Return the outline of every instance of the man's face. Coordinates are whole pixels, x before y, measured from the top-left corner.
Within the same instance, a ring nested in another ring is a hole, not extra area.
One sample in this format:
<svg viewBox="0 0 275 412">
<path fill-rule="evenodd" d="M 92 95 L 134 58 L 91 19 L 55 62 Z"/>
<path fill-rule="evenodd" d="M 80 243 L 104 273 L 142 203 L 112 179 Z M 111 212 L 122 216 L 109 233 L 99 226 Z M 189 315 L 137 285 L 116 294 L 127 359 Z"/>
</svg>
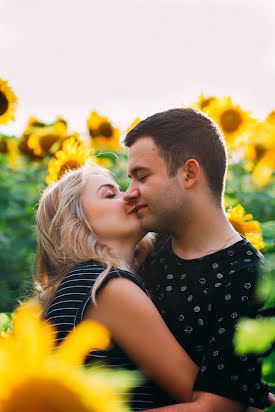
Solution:
<svg viewBox="0 0 275 412">
<path fill-rule="evenodd" d="M 175 177 L 169 177 L 166 164 L 160 155 L 157 147 L 151 137 L 141 137 L 129 148 L 128 167 L 128 174 L 131 179 L 131 183 L 125 194 L 124 198 L 125 202 L 136 205 L 138 215 L 140 219 L 143 229 L 149 231 L 164 232 L 168 231 L 171 232 L 172 228 L 176 221 L 178 210 L 183 207 L 185 196 L 185 192 L 181 185 L 177 174 Z"/>
</svg>

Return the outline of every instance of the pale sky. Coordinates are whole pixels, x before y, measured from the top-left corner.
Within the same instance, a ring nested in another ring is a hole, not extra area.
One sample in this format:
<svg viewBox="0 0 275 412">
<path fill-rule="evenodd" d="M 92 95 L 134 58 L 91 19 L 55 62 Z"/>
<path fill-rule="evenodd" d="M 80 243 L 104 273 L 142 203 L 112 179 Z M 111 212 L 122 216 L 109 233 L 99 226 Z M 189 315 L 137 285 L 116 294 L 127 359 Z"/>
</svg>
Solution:
<svg viewBox="0 0 275 412">
<path fill-rule="evenodd" d="M 262 117 L 275 108 L 275 0 L 66 0 L 0 0 L 0 77 L 8 81 L 19 99 L 15 122 L 5 126 L 0 126 L 0 133 L 21 134 L 30 115 L 35 115 L 43 121 L 53 121 L 57 115 L 63 116 L 72 128 L 80 132 L 85 132 L 87 118 L 91 110 L 97 110 L 111 119 L 115 125 L 126 129 L 136 116 L 143 118 L 156 112 L 194 102 L 200 93 L 220 96 L 229 95 L 246 110 L 251 110 L 254 116 Z"/>
</svg>

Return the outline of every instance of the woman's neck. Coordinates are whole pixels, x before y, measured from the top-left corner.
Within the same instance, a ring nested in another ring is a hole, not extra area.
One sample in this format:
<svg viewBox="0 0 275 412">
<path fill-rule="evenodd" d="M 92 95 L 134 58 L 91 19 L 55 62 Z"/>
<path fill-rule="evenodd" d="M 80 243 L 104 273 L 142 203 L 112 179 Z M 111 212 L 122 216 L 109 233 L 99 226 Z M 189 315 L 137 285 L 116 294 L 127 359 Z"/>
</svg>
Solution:
<svg viewBox="0 0 275 412">
<path fill-rule="evenodd" d="M 128 239 L 124 241 L 118 240 L 112 240 L 104 242 L 110 249 L 113 255 L 116 256 L 123 261 L 130 267 L 134 266 L 133 265 L 134 257 L 136 246 L 138 242 L 136 241 L 130 240 Z"/>
</svg>

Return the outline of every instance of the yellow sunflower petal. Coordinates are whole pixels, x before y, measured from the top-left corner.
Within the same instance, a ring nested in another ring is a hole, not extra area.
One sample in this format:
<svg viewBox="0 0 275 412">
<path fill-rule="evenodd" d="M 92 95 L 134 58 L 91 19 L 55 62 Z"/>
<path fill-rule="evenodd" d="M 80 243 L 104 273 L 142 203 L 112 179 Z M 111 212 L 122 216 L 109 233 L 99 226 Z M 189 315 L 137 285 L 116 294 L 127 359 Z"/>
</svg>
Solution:
<svg viewBox="0 0 275 412">
<path fill-rule="evenodd" d="M 36 362 L 41 361 L 41 359 L 45 358 L 52 352 L 54 337 L 54 329 L 49 324 L 46 326 L 42 324 L 39 317 L 41 313 L 41 308 L 39 304 L 33 301 L 29 301 L 19 307 L 15 312 L 13 329 L 14 335 L 18 342 L 21 348 L 24 348 L 24 361 L 28 362 L 29 367 L 33 366 L 36 367 Z"/>
<path fill-rule="evenodd" d="M 255 167 L 252 174 L 252 180 L 254 184 L 260 187 L 263 187 L 267 185 L 271 180 L 275 167 L 275 150 L 267 150 Z"/>
<path fill-rule="evenodd" d="M 17 98 L 8 84 L 8 81 L 4 81 L 4 80 L 0 78 L 0 124 L 6 125 L 10 120 L 15 120 L 14 114 L 16 106 L 18 102 Z"/>
<path fill-rule="evenodd" d="M 46 179 L 47 184 L 51 184 L 56 181 L 68 170 L 72 170 L 77 168 L 85 164 L 86 160 L 92 159 L 94 163 L 97 163 L 97 159 L 92 156 L 93 150 L 91 146 L 88 146 L 79 140 L 78 141 L 76 136 L 72 136 L 64 141 L 62 145 L 62 150 L 57 151 L 54 158 L 49 162 L 48 167 L 49 174 Z"/>
<path fill-rule="evenodd" d="M 214 96 L 205 97 L 201 91 L 201 93 L 199 97 L 198 101 L 192 104 L 191 103 L 191 107 L 193 107 L 203 111 L 205 111 L 210 104 L 216 100 L 218 99 Z"/>
<path fill-rule="evenodd" d="M 63 340 L 61 344 L 57 350 L 57 359 L 62 359 L 66 360 L 66 363 L 74 366 L 81 365 L 84 361 L 89 352 L 95 349 L 99 350 L 103 350 L 107 348 L 110 343 L 110 334 L 106 327 L 96 322 L 90 321 L 83 321 L 72 331 L 68 334 L 67 338 Z M 74 347 L 77 347 L 77 351 L 75 351 Z"/>
<path fill-rule="evenodd" d="M 141 120 L 139 117 L 137 117 L 128 128 L 126 133 L 127 133 L 135 127 Z"/>
<path fill-rule="evenodd" d="M 262 250 L 265 246 L 265 241 L 264 243 L 263 238 L 262 236 L 258 236 L 254 234 L 250 233 L 245 233 L 245 236 L 249 241 L 252 245 L 254 247 L 258 250 Z"/>
<path fill-rule="evenodd" d="M 123 391 L 128 392 L 131 384 L 127 385 L 125 372 L 123 372 L 124 382 L 120 384 L 120 374 L 101 368 L 101 375 L 94 373 L 93 368 L 85 368 L 77 366 L 87 351 L 96 346 L 100 349 L 105 349 L 109 342 L 109 334 L 103 326 L 99 325 L 87 326 L 89 322 L 84 322 L 84 326 L 79 328 L 80 333 L 76 331 L 70 342 L 68 338 L 67 346 L 51 352 L 45 351 L 40 351 L 40 358 L 34 363 L 29 355 L 31 342 L 25 335 L 29 333 L 31 339 L 35 338 L 35 333 L 39 335 L 37 342 L 44 347 L 49 345 L 42 342 L 44 338 L 48 342 L 47 332 L 43 335 L 45 324 L 39 317 L 42 308 L 32 301 L 19 307 L 16 313 L 14 324 L 14 332 L 4 338 L 0 338 L 0 412 L 8 412 L 26 411 L 31 412 L 48 412 L 52 411 L 61 412 L 117 412 L 121 410 L 129 410 L 116 391 Z M 128 381 L 132 382 L 132 374 L 128 371 Z"/>
<path fill-rule="evenodd" d="M 241 204 L 239 204 L 234 207 L 229 208 L 226 213 L 228 219 L 237 232 L 238 232 L 244 236 L 248 233 L 255 234 L 260 234 L 262 233 L 259 222 L 255 220 L 251 220 L 253 219 L 253 215 L 248 213 L 249 214 L 245 214 L 245 210 Z"/>
</svg>

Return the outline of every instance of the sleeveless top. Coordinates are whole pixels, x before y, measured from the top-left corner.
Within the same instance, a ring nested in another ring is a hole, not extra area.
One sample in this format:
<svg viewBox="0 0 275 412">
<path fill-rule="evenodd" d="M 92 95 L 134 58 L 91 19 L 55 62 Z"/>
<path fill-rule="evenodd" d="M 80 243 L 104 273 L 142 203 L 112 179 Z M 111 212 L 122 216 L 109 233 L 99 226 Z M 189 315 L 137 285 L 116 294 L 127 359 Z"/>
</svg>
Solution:
<svg viewBox="0 0 275 412">
<path fill-rule="evenodd" d="M 74 327 L 84 319 L 85 310 L 88 304 L 91 300 L 91 294 L 94 283 L 100 274 L 107 268 L 103 265 L 92 261 L 83 262 L 72 268 L 59 285 L 55 296 L 50 305 L 46 315 L 46 321 L 50 321 L 55 327 L 57 331 L 57 336 L 54 343 L 58 346 L 61 342 Z M 112 370 L 116 369 L 137 370 L 137 366 L 122 350 L 114 341 L 113 346 L 109 351 L 93 351 L 89 353 L 85 361 L 85 365 L 92 365 L 98 368 L 106 366 Z M 145 377 L 142 385 L 134 388 L 129 393 L 117 394 L 123 398 L 130 399 L 130 406 L 132 410 L 144 410 L 164 406 L 159 403 L 157 394 L 159 390 L 156 384 L 148 378 Z M 141 280 L 133 274 L 127 271 L 116 268 L 112 268 L 102 284 L 97 291 L 97 293 L 105 286 L 110 279 L 120 277 L 126 278 L 132 281 L 142 289 L 146 293 Z"/>
</svg>

